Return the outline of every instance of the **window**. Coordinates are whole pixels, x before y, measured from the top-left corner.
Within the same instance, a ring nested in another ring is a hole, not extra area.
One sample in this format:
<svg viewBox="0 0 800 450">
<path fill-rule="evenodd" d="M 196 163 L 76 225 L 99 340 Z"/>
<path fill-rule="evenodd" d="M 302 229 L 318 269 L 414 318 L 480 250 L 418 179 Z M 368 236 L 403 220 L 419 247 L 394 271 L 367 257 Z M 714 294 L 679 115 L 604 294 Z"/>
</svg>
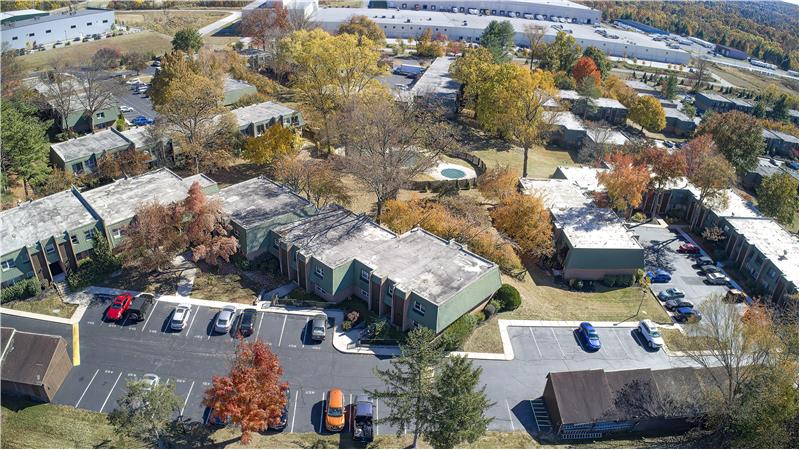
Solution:
<svg viewBox="0 0 800 450">
<path fill-rule="evenodd" d="M 122 234 L 122 230 L 121 228 L 117 228 L 117 229 L 112 230 L 112 237 L 115 238 L 121 238 Z"/>
<path fill-rule="evenodd" d="M 424 305 L 419 302 L 420 301 L 415 301 L 413 307 L 414 311 L 424 316 L 425 312 L 425 310 Z"/>
<path fill-rule="evenodd" d="M 96 161 L 94 157 L 93 155 L 93 157 L 86 161 L 86 165 L 89 170 L 93 171 L 96 167 Z"/>
<path fill-rule="evenodd" d="M 387 288 L 387 290 L 386 295 L 390 297 L 393 296 L 395 286 L 393 285 L 392 285 Z"/>
<path fill-rule="evenodd" d="M 272 243 L 273 248 L 278 249 L 279 249 L 279 242 L 277 240 L 273 240 L 273 245 Z"/>
<path fill-rule="evenodd" d="M 96 118 L 100 119 L 105 117 L 105 113 L 103 112 L 97 112 L 96 114 Z"/>
<path fill-rule="evenodd" d="M 31 33 L 27 36 L 32 37 L 36 36 L 35 35 L 35 33 Z"/>
<path fill-rule="evenodd" d="M 89 241 L 93 240 L 94 234 L 94 230 L 92 229 L 88 230 L 87 229 L 84 233 L 85 239 Z"/>
<path fill-rule="evenodd" d="M 232 227 L 232 234 L 233 236 L 238 238 L 239 236 L 239 231 L 236 227 Z"/>
<path fill-rule="evenodd" d="M 318 266 L 315 265 L 315 274 L 319 277 L 321 278 L 324 277 L 324 271 L 322 267 Z"/>
<path fill-rule="evenodd" d="M 82 163 L 76 163 L 72 165 L 72 169 L 74 173 L 79 174 L 83 173 L 84 168 Z"/>
<path fill-rule="evenodd" d="M 2 272 L 10 269 L 16 267 L 16 262 L 12 259 L 8 259 L 10 260 L 1 261 L 0 266 L 2 268 Z"/>
<path fill-rule="evenodd" d="M 315 289 L 320 293 L 327 295 L 328 293 L 327 291 L 318 285 L 316 285 Z"/>
<path fill-rule="evenodd" d="M 108 23 L 108 20 L 103 20 L 102 23 Z"/>
<path fill-rule="evenodd" d="M 45 250 L 47 254 L 52 254 L 56 252 L 55 245 L 52 243 L 48 243 L 45 249 Z"/>
<path fill-rule="evenodd" d="M 360 278 L 365 281 L 369 281 L 369 271 L 368 271 L 365 269 L 361 269 L 361 274 Z"/>
<path fill-rule="evenodd" d="M 77 235 L 71 235 L 70 239 L 72 243 L 76 245 L 79 244 L 79 239 Z"/>
<path fill-rule="evenodd" d="M 92 24 L 92 22 L 87 22 L 87 26 L 91 26 Z"/>
<path fill-rule="evenodd" d="M 369 295 L 367 291 L 363 289 L 360 289 L 361 296 L 367 298 L 368 298 L 368 294 Z"/>
<path fill-rule="evenodd" d="M 71 24 L 70 29 L 75 29 L 76 27 L 76 25 L 72 25 Z"/>
<path fill-rule="evenodd" d="M 45 30 L 47 31 L 44 33 L 49 34 L 53 31 L 51 30 Z"/>
<path fill-rule="evenodd" d="M 18 38 L 19 37 L 15 36 L 13 37 L 12 38 L 12 42 L 14 40 L 18 40 Z"/>
</svg>

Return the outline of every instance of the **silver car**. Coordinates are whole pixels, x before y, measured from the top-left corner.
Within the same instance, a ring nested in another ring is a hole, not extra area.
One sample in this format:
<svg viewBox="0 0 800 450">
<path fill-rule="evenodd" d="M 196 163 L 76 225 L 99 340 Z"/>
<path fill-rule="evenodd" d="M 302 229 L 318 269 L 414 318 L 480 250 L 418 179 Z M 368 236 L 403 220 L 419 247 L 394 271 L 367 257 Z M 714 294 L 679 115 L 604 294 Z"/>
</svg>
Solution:
<svg viewBox="0 0 800 450">
<path fill-rule="evenodd" d="M 214 327 L 214 331 L 218 333 L 228 333 L 230 330 L 235 319 L 236 307 L 232 305 L 226 305 L 218 314 L 215 323 Z"/>
<path fill-rule="evenodd" d="M 146 384 L 145 390 L 150 391 L 159 384 L 160 378 L 158 375 L 150 373 L 143 375 L 142 381 Z"/>
<path fill-rule="evenodd" d="M 170 323 L 170 328 L 175 331 L 181 331 L 185 326 L 188 321 L 190 313 L 191 306 L 187 304 L 179 304 L 174 311 Z"/>
</svg>

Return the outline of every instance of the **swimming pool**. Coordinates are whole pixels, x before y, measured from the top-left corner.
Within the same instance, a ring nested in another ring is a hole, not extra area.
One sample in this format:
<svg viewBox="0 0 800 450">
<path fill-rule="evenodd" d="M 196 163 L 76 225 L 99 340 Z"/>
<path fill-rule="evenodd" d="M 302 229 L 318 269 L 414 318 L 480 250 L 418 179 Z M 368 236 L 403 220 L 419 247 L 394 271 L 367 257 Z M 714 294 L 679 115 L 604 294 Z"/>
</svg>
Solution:
<svg viewBox="0 0 800 450">
<path fill-rule="evenodd" d="M 459 179 L 463 178 L 467 175 L 463 170 L 452 168 L 446 168 L 440 171 L 441 175 L 449 179 Z"/>
</svg>

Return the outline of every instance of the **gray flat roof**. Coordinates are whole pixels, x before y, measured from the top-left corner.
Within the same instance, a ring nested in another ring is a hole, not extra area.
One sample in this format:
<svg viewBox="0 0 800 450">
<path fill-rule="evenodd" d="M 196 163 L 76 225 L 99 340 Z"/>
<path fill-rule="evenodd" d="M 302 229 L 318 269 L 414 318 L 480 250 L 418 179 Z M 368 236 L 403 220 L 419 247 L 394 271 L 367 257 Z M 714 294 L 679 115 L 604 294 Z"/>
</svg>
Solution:
<svg viewBox="0 0 800 450">
<path fill-rule="evenodd" d="M 140 149 L 151 145 L 153 138 L 151 134 L 152 125 L 148 125 L 146 126 L 133 127 L 120 133 L 124 138 L 133 143 L 136 148 Z"/>
<path fill-rule="evenodd" d="M 273 118 L 292 115 L 298 112 L 297 111 L 279 103 L 268 101 L 232 110 L 240 127 L 246 126 L 252 123 L 259 123 L 268 121 Z"/>
<path fill-rule="evenodd" d="M 289 189 L 262 176 L 255 178 L 221 189 L 217 196 L 223 200 L 223 208 L 237 224 L 246 229 L 277 217 L 308 206 L 309 202 Z"/>
<path fill-rule="evenodd" d="M 642 91 L 657 91 L 656 88 L 638 80 L 624 80 L 625 84 L 635 90 Z"/>
<path fill-rule="evenodd" d="M 642 247 L 629 230 L 625 227 L 623 222 L 611 209 L 588 206 L 589 207 L 566 208 L 552 211 L 556 227 L 562 230 L 564 234 L 568 239 L 573 248 L 608 249 L 641 249 Z"/>
<path fill-rule="evenodd" d="M 753 105 L 750 103 L 737 97 L 726 97 L 728 100 L 740 106 L 752 107 Z"/>
<path fill-rule="evenodd" d="M 68 190 L 36 200 L 25 202 L 14 208 L 0 212 L 0 240 L 4 252 L 13 251 L 51 237 L 61 235 L 66 231 L 93 224 L 96 220 L 79 199 L 72 191 Z"/>
<path fill-rule="evenodd" d="M 613 129 L 607 128 L 593 128 L 588 130 L 587 131 L 587 137 L 596 143 L 614 145 L 623 145 L 628 142 L 628 140 L 623 133 Z"/>
<path fill-rule="evenodd" d="M 749 243 L 755 247 L 779 269 L 789 281 L 800 287 L 800 248 L 797 235 L 791 234 L 772 219 L 760 218 L 726 217 L 727 221 L 737 232 L 745 237 Z"/>
<path fill-rule="evenodd" d="M 675 108 L 664 108 L 665 117 L 673 117 L 681 121 L 690 122 L 693 120 L 681 111 Z"/>
<path fill-rule="evenodd" d="M 449 75 L 449 70 L 450 66 L 456 58 L 452 57 L 437 57 L 410 90 L 413 95 L 418 95 L 433 94 L 437 96 L 455 96 L 458 92 L 460 88 L 460 84 Z"/>
<path fill-rule="evenodd" d="M 577 131 L 586 130 L 579 118 L 569 111 L 560 111 L 556 112 L 546 111 L 544 113 L 548 120 L 552 120 L 554 125 L 561 126 L 568 130 Z"/>
<path fill-rule="evenodd" d="M 556 169 L 567 179 L 586 191 L 601 191 L 605 189 L 603 187 L 599 182 L 597 175 L 608 170 L 603 168 L 597 168 L 578 166 L 560 166 Z"/>
<path fill-rule="evenodd" d="M 732 103 L 732 101 L 725 97 L 716 93 L 712 92 L 702 92 L 695 95 L 698 96 L 702 96 L 708 99 L 719 102 L 728 103 Z"/>
<path fill-rule="evenodd" d="M 520 183 L 523 193 L 527 195 L 537 195 L 541 197 L 547 208 L 562 208 L 587 206 L 592 204 L 592 200 L 584 194 L 583 190 L 570 180 L 560 179 L 550 179 L 520 178 Z"/>
<path fill-rule="evenodd" d="M 558 93 L 559 98 L 563 99 L 576 100 L 581 98 L 581 96 L 577 91 L 573 90 L 559 90 L 559 95 Z"/>
<path fill-rule="evenodd" d="M 93 154 L 101 154 L 106 151 L 119 149 L 127 147 L 131 144 L 111 129 L 107 129 L 59 143 L 50 145 L 63 161 L 67 162 L 91 156 Z"/>
<path fill-rule="evenodd" d="M 241 80 L 237 80 L 228 76 L 224 78 L 223 89 L 225 93 L 236 90 L 243 89 L 254 88 L 254 86 Z"/>
<path fill-rule="evenodd" d="M 100 9 L 83 9 L 67 14 L 64 13 L 52 14 L 35 18 L 11 22 L 3 23 L 2 28 L 3 30 L 50 22 L 78 17 L 84 17 L 99 14 L 113 12 L 112 10 Z"/>
<path fill-rule="evenodd" d="M 155 201 L 161 204 L 166 204 L 183 200 L 186 196 L 191 183 L 167 169 L 161 168 L 135 177 L 117 180 L 110 184 L 80 193 L 83 197 L 108 226 L 133 217 L 137 208 L 146 203 Z"/>
<path fill-rule="evenodd" d="M 596 106 L 604 108 L 623 109 L 627 110 L 627 108 L 616 99 L 610 98 L 601 97 L 593 100 Z"/>
<path fill-rule="evenodd" d="M 794 143 L 798 143 L 798 137 L 774 130 L 771 130 L 772 133 L 780 139 L 787 142 Z"/>
<path fill-rule="evenodd" d="M 758 163 L 753 171 L 765 177 L 781 173 L 785 173 L 780 166 L 773 164 L 772 163 L 769 158 L 758 158 Z"/>
</svg>

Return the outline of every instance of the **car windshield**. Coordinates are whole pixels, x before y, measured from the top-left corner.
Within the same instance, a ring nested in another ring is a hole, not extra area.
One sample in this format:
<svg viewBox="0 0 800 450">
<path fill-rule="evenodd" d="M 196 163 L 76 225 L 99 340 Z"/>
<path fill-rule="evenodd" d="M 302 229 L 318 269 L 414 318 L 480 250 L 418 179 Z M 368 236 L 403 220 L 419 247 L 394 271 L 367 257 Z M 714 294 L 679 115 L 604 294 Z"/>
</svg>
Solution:
<svg viewBox="0 0 800 450">
<path fill-rule="evenodd" d="M 588 330 L 587 333 L 590 339 L 598 339 L 599 337 L 595 330 Z"/>
<path fill-rule="evenodd" d="M 123 305 L 123 301 L 119 300 L 113 303 L 111 307 L 113 309 L 121 309 Z"/>
<path fill-rule="evenodd" d="M 332 417 L 341 417 L 343 413 L 343 412 L 342 408 L 329 408 L 328 411 L 328 415 Z"/>
<path fill-rule="evenodd" d="M 658 331 L 654 330 L 651 330 L 650 332 L 650 336 L 656 338 L 661 337 L 661 335 Z"/>
<path fill-rule="evenodd" d="M 218 319 L 219 324 L 223 325 L 227 323 L 227 318 L 221 317 L 220 316 L 219 321 Z"/>
<path fill-rule="evenodd" d="M 324 333 L 325 331 L 324 327 L 314 327 L 313 329 L 313 333 L 314 332 Z"/>
</svg>

